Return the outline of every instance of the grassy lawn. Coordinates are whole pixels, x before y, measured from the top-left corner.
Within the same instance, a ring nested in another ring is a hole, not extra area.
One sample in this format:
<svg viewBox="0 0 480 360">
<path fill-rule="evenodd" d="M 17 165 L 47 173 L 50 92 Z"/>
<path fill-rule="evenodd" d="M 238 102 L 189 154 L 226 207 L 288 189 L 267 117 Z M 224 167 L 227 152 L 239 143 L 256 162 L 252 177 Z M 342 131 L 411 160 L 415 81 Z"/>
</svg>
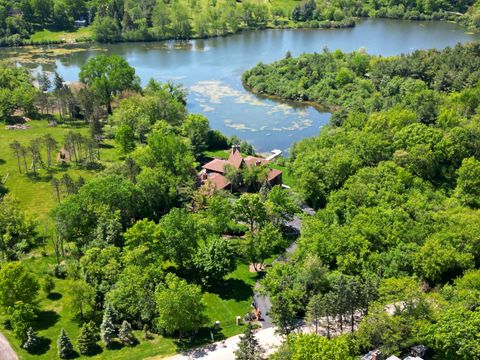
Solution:
<svg viewBox="0 0 480 360">
<path fill-rule="evenodd" d="M 272 163 L 271 165 L 273 169 L 274 168 L 282 171 L 282 178 L 283 184 L 290 186 L 294 190 L 296 186 L 296 179 L 290 172 L 287 167 L 283 165 L 279 165 L 278 163 Z"/>
<path fill-rule="evenodd" d="M 76 179 L 80 176 L 84 177 L 86 180 L 94 176 L 97 171 L 81 169 L 73 164 L 65 167 L 54 166 L 49 170 L 41 169 L 36 177 L 24 174 L 20 174 L 18 167 L 16 158 L 8 145 L 16 140 L 24 146 L 28 146 L 29 142 L 33 139 L 49 134 L 56 139 L 60 147 L 62 146 L 64 137 L 69 131 L 79 132 L 87 135 L 89 130 L 85 125 L 81 124 L 74 127 L 60 125 L 56 127 L 47 127 L 47 120 L 33 120 L 27 123 L 31 127 L 26 130 L 6 130 L 4 126 L 0 126 L 0 171 L 0 176 L 7 177 L 5 185 L 12 194 L 20 201 L 22 208 L 32 215 L 36 217 L 41 221 L 46 220 L 49 211 L 55 206 L 56 202 L 55 196 L 50 182 L 53 177 L 60 178 L 64 173 L 68 173 L 72 178 Z M 118 160 L 118 153 L 111 143 L 106 142 L 109 146 L 101 148 L 101 160 L 103 165 L 107 167 Z M 45 150 L 42 150 L 44 161 L 46 157 Z"/>
<path fill-rule="evenodd" d="M 251 310 L 251 306 L 254 286 L 257 278 L 257 274 L 249 272 L 249 266 L 246 264 L 240 264 L 234 272 L 227 276 L 225 283 L 217 289 L 211 290 L 213 292 L 205 292 L 204 296 L 204 300 L 207 305 L 207 315 L 211 321 L 212 326 L 218 319 L 222 329 L 222 333 L 226 338 L 243 332 L 244 326 L 236 326 L 236 317 L 240 315 L 242 319 L 245 314 Z"/>
<path fill-rule="evenodd" d="M 91 27 L 86 27 L 82 28 L 79 28 L 72 31 L 54 31 L 46 29 L 39 31 L 35 32 L 30 38 L 31 41 L 36 42 L 62 41 L 69 43 L 79 41 L 83 41 L 91 39 L 92 35 L 92 31 Z"/>
<path fill-rule="evenodd" d="M 77 350 L 77 344 L 76 339 L 80 330 L 80 325 L 70 305 L 71 297 L 69 290 L 72 280 L 54 279 L 55 288 L 52 294 L 48 299 L 41 291 L 38 300 L 41 311 L 37 323 L 38 335 L 48 339 L 41 354 L 31 355 L 19 346 L 19 341 L 13 336 L 12 332 L 4 329 L 3 322 L 7 317 L 0 315 L 0 330 L 6 336 L 21 359 L 57 359 L 57 350 L 56 341 L 61 328 L 65 329 Z M 223 285 L 204 294 L 204 300 L 207 306 L 207 315 L 210 321 L 209 325 L 213 325 L 216 320 L 220 321 L 222 332 L 215 338 L 229 337 L 243 332 L 245 326 L 237 326 L 235 320 L 237 315 L 244 316 L 250 309 L 252 296 L 257 274 L 250 273 L 246 264 L 240 264 L 234 272 L 229 275 Z M 171 355 L 178 351 L 175 339 L 154 335 L 148 340 L 144 341 L 142 331 L 135 331 L 135 335 L 140 342 L 136 347 L 123 347 L 113 350 L 106 350 L 102 345 L 102 351 L 94 356 L 86 357 L 81 355 L 80 359 L 142 359 L 147 357 Z M 55 263 L 54 255 L 44 257 L 40 256 L 32 256 L 24 260 L 24 264 L 41 279 Z M 208 336 L 202 340 L 209 341 Z"/>
<path fill-rule="evenodd" d="M 54 279 L 55 283 L 55 288 L 50 298 L 46 298 L 43 292 L 40 293 L 39 300 L 39 307 L 41 310 L 37 323 L 38 334 L 43 337 L 48 339 L 41 354 L 31 355 L 19 346 L 19 341 L 15 338 L 11 332 L 2 328 L 1 330 L 7 337 L 21 359 L 58 359 L 56 342 L 61 328 L 64 328 L 72 341 L 75 349 L 78 349 L 76 339 L 79 334 L 80 328 L 80 324 L 75 318 L 74 313 L 70 305 L 71 297 L 69 289 L 72 280 L 68 280 Z M 173 340 L 154 335 L 149 340 L 144 341 L 142 335 L 142 331 L 135 331 L 135 334 L 140 343 L 136 346 L 132 348 L 128 347 L 121 347 L 115 350 L 106 350 L 102 345 L 102 351 L 97 355 L 88 357 L 82 356 L 79 358 L 100 359 L 141 359 L 149 356 L 158 355 L 167 355 L 175 353 L 176 347 Z M 52 255 L 48 257 L 41 257 L 31 258 L 24 261 L 25 265 L 27 266 L 40 277 L 48 271 L 50 265 L 54 264 L 55 261 Z M 5 319 L 5 317 L 0 317 L 0 321 Z"/>
<path fill-rule="evenodd" d="M 272 8 L 282 8 L 288 16 L 291 13 L 295 7 L 297 5 L 301 2 L 300 1 L 292 0 L 272 0 L 270 3 Z"/>
</svg>

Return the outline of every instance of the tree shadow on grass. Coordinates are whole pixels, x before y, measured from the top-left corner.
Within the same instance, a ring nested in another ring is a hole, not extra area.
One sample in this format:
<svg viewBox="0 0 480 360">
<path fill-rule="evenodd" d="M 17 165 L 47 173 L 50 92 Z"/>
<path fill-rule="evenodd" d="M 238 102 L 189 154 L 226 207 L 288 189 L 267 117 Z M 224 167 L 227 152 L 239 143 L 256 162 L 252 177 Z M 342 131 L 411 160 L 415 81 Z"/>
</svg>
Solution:
<svg viewBox="0 0 480 360">
<path fill-rule="evenodd" d="M 185 337 L 181 339 L 173 340 L 178 350 L 182 352 L 187 352 L 190 357 L 196 358 L 207 355 L 202 353 L 206 350 L 204 349 L 197 349 L 198 347 L 203 346 L 210 351 L 213 350 L 215 345 L 212 344 L 212 334 L 213 336 L 213 342 L 217 342 L 226 339 L 225 335 L 222 333 L 222 329 L 214 330 L 211 328 L 205 327 L 200 329 L 198 333 L 194 336 L 190 337 Z"/>
<path fill-rule="evenodd" d="M 110 144 L 106 143 L 101 143 L 100 142 L 99 147 L 105 149 L 110 149 L 114 148 L 114 146 Z"/>
<path fill-rule="evenodd" d="M 109 347 L 108 348 L 109 350 L 113 350 L 113 351 L 117 350 L 121 350 L 124 346 L 123 344 L 118 341 L 113 341 Z"/>
<path fill-rule="evenodd" d="M 6 163 L 6 161 L 5 160 L 0 158 L 0 165 L 2 165 Z"/>
<path fill-rule="evenodd" d="M 55 301 L 56 301 L 62 298 L 62 294 L 55 292 L 53 292 L 51 293 L 46 297 L 50 300 Z"/>
<path fill-rule="evenodd" d="M 47 329 L 51 327 L 56 324 L 60 317 L 56 312 L 49 310 L 45 310 L 47 311 L 41 311 L 38 316 L 36 321 L 37 325 L 37 329 L 42 330 Z"/>
<path fill-rule="evenodd" d="M 30 353 L 28 354 L 37 355 L 42 355 L 46 353 L 50 348 L 50 345 L 52 341 L 51 339 L 43 337 L 40 337 L 39 339 L 39 343 L 37 347 L 33 349 L 28 351 Z"/>
<path fill-rule="evenodd" d="M 233 299 L 237 301 L 244 301 L 250 299 L 253 295 L 253 291 L 252 287 L 242 280 L 230 278 L 219 283 L 213 286 L 210 290 L 210 292 L 217 294 L 221 299 L 226 300 Z"/>
<path fill-rule="evenodd" d="M 89 354 L 89 356 L 94 356 L 99 354 L 102 353 L 103 350 L 101 346 L 97 344 L 93 344 L 91 348 Z"/>
<path fill-rule="evenodd" d="M 25 175 L 32 181 L 35 182 L 49 182 L 52 180 L 52 176 L 53 175 L 49 174 L 42 175 L 37 172 L 36 173 L 30 172 L 29 173 Z"/>
</svg>

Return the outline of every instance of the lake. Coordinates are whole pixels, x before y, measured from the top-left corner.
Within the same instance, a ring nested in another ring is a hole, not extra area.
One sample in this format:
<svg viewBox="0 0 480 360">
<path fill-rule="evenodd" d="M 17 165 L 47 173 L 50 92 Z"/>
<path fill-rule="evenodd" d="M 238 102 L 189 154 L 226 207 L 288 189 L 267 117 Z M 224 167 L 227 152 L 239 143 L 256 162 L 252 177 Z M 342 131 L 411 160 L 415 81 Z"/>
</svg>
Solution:
<svg viewBox="0 0 480 360">
<path fill-rule="evenodd" d="M 144 84 L 151 78 L 162 81 L 171 80 L 182 83 L 189 89 L 188 106 L 190 112 L 201 113 L 208 117 L 212 128 L 217 129 L 228 135 L 235 135 L 252 143 L 258 152 L 267 152 L 273 149 L 287 150 L 295 142 L 303 138 L 316 135 L 321 127 L 328 123 L 330 114 L 305 105 L 293 104 L 261 98 L 244 89 L 241 82 L 241 73 L 261 61 L 267 63 L 280 59 L 289 51 L 295 56 L 301 53 L 320 51 L 325 48 L 349 51 L 365 48 L 368 53 L 389 56 L 434 47 L 440 49 L 462 42 L 479 40 L 480 34 L 466 34 L 465 29 L 456 24 L 445 22 L 421 22 L 374 19 L 360 21 L 355 28 L 344 29 L 268 30 L 247 32 L 227 37 L 183 42 L 125 43 L 109 45 L 93 45 L 87 48 L 75 44 L 72 52 L 63 52 L 61 48 L 52 48 L 50 54 L 37 48 L 33 59 L 22 58 L 27 49 L 0 49 L 0 57 L 18 57 L 20 63 L 35 70 L 57 71 L 68 81 L 77 81 L 79 69 L 90 57 L 100 53 L 114 53 L 122 56 L 134 67 Z"/>
</svg>

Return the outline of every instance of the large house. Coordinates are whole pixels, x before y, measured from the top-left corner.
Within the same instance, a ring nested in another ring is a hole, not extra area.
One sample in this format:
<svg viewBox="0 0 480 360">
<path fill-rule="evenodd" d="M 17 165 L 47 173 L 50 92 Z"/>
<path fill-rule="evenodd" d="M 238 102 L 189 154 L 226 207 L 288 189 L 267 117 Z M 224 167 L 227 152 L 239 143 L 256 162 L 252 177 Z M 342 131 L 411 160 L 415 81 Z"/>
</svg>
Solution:
<svg viewBox="0 0 480 360">
<path fill-rule="evenodd" d="M 219 159 L 214 159 L 201 167 L 204 169 L 200 172 L 199 176 L 201 183 L 211 182 L 217 190 L 231 190 L 231 184 L 225 175 L 229 167 L 232 167 L 236 169 L 242 169 L 254 166 L 267 166 L 271 162 L 266 159 L 252 156 L 248 156 L 244 158 L 241 154 L 239 145 L 234 145 L 227 160 Z M 275 169 L 269 169 L 267 180 L 271 186 L 282 184 L 282 171 Z"/>
</svg>

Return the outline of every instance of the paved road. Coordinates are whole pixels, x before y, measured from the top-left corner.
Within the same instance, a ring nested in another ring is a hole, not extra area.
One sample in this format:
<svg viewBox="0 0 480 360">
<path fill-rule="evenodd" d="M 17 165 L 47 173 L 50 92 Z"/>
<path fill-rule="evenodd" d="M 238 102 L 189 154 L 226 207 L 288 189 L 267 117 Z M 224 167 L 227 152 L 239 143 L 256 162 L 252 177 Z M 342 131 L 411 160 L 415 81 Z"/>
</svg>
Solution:
<svg viewBox="0 0 480 360">
<path fill-rule="evenodd" d="M 269 297 L 260 293 L 259 291 L 260 285 L 258 280 L 255 287 L 254 297 L 254 301 L 256 305 L 260 310 L 262 315 L 262 327 L 266 329 L 267 328 L 272 328 L 273 326 L 272 320 L 268 314 L 270 310 L 271 306 L 271 302 Z M 295 216 L 290 223 L 285 224 L 292 229 L 298 234 L 300 234 L 301 227 L 302 221 L 300 216 Z M 286 250 L 284 254 L 280 255 L 274 262 L 283 261 L 291 254 L 295 251 L 297 247 L 297 243 L 293 242 Z M 300 209 L 302 209 L 303 213 L 309 216 L 313 215 L 316 212 L 311 208 L 304 206 Z"/>
<path fill-rule="evenodd" d="M 0 333 L 0 360 L 18 360 L 18 357 L 6 338 L 5 338 L 3 334 Z"/>
<path fill-rule="evenodd" d="M 235 358 L 234 352 L 237 350 L 241 335 L 236 335 L 238 336 L 231 337 L 223 341 L 197 348 L 190 351 L 167 358 L 167 360 L 188 360 L 195 359 L 218 360 L 234 360 Z M 255 336 L 258 340 L 262 348 L 266 350 L 266 356 L 274 352 L 282 342 L 281 336 L 276 335 L 273 327 L 266 329 L 262 329 L 256 332 Z M 157 360 L 156 356 L 150 360 Z"/>
</svg>

